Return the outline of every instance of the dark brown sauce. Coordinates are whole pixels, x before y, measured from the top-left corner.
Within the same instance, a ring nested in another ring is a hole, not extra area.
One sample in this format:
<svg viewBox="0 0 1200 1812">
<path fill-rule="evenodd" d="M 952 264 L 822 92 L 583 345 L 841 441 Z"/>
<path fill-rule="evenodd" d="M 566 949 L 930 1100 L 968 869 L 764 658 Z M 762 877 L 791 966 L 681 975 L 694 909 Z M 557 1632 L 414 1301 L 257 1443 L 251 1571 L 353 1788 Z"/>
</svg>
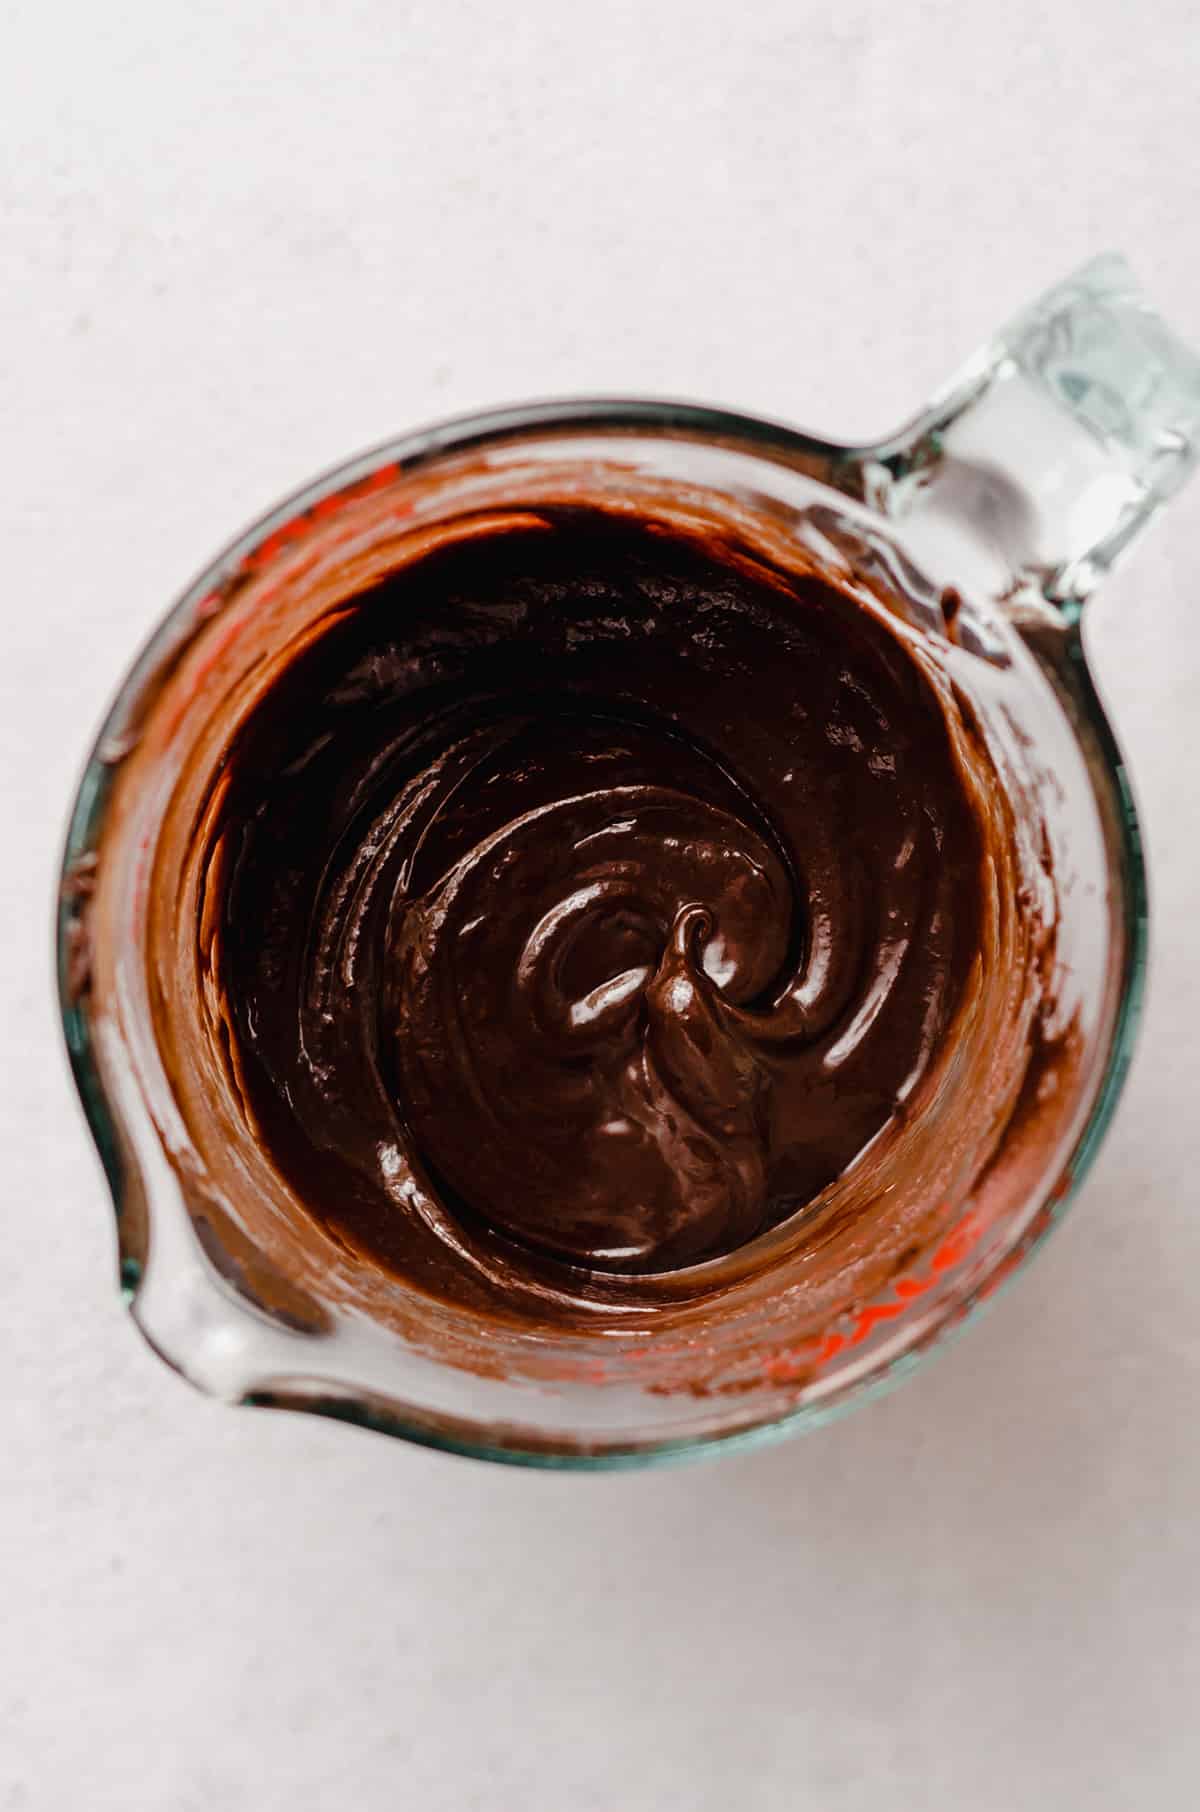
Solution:
<svg viewBox="0 0 1200 1812">
<path fill-rule="evenodd" d="M 357 1250 L 434 1294 L 459 1294 L 460 1237 L 512 1275 L 620 1291 L 620 1278 L 678 1268 L 727 1253 L 802 1210 L 896 1117 L 944 1038 L 979 950 L 981 836 L 951 753 L 942 707 L 900 638 L 819 578 L 788 576 L 650 525 L 558 509 L 532 528 L 441 549 L 367 592 L 275 681 L 231 749 L 219 831 L 228 862 L 207 876 L 223 926 L 216 977 L 233 1031 L 228 1061 L 262 1144 L 314 1218 Z"/>
</svg>

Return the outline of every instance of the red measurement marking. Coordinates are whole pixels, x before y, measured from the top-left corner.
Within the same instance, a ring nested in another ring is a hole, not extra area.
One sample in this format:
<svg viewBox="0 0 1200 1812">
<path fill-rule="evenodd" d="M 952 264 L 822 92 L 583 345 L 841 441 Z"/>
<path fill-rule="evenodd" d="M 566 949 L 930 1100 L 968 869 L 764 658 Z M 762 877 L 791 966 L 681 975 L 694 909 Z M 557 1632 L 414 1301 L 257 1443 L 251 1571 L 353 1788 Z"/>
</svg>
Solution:
<svg viewBox="0 0 1200 1812">
<path fill-rule="evenodd" d="M 285 522 L 245 556 L 241 566 L 244 571 L 261 571 L 291 542 L 302 536 L 312 524 L 337 513 L 346 506 L 391 486 L 401 476 L 398 462 L 390 462 L 350 486 L 319 501 L 310 508 Z"/>
<path fill-rule="evenodd" d="M 946 1272 L 961 1262 L 982 1235 L 985 1223 L 980 1215 L 968 1214 L 943 1240 L 932 1256 L 928 1273 L 923 1276 L 902 1276 L 893 1282 L 889 1298 L 869 1304 L 857 1311 L 848 1332 L 828 1331 L 815 1357 L 814 1368 L 819 1370 L 849 1347 L 861 1344 L 881 1325 L 901 1316 L 913 1302 L 931 1289 Z"/>
<path fill-rule="evenodd" d="M 341 493 L 344 501 L 356 500 L 387 488 L 399 478 L 401 471 L 399 462 L 390 462 L 376 470 Z"/>
</svg>

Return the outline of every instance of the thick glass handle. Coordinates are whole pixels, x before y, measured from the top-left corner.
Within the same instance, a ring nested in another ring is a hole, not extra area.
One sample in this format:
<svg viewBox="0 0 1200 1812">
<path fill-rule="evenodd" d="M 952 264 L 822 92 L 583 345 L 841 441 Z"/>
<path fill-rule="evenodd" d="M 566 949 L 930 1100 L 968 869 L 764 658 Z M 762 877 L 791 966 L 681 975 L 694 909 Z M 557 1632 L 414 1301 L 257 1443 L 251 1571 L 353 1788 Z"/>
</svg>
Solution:
<svg viewBox="0 0 1200 1812">
<path fill-rule="evenodd" d="M 1200 457 L 1200 360 L 1147 305 L 1124 258 L 1108 253 L 1090 262 L 1016 317 L 980 351 L 909 429 L 874 452 L 868 467 L 868 494 L 889 516 L 903 518 L 915 551 L 933 539 L 943 569 L 947 558 L 969 562 L 964 574 L 1014 606 L 1077 617 L 1084 599 L 1189 475 Z"/>
</svg>

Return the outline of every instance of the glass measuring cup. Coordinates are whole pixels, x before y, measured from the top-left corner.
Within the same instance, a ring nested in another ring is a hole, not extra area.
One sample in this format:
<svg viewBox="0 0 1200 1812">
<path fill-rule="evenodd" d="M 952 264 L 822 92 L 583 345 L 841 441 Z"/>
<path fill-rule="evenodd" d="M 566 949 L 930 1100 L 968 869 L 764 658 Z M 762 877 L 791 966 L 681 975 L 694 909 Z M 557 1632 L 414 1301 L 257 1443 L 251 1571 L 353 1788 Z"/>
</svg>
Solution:
<svg viewBox="0 0 1200 1812">
<path fill-rule="evenodd" d="M 750 1440 L 821 1419 L 900 1373 L 961 1322 L 1037 1245 L 1087 1168 L 1116 1102 L 1136 1020 L 1145 947 L 1145 893 L 1133 801 L 1081 649 L 1080 612 L 1096 583 L 1193 466 L 1200 409 L 1200 366 L 1145 306 L 1120 259 L 1099 260 L 1017 317 L 908 428 L 869 447 L 839 447 L 763 421 L 680 404 L 614 401 L 552 403 L 499 411 L 407 436 L 317 481 L 231 545 L 173 608 L 120 691 L 84 775 L 68 833 L 59 910 L 59 968 L 65 1033 L 77 1081 L 117 1206 L 122 1280 L 135 1319 L 154 1349 L 197 1385 L 234 1401 L 308 1408 L 482 1456 L 558 1465 L 626 1464 Z M 153 940 L 188 924 L 178 862 L 162 827 L 188 757 L 273 639 L 286 601 L 294 630 L 410 556 L 415 539 L 473 516 L 567 497 L 728 527 L 785 563 L 790 551 L 895 620 L 949 678 L 1005 780 L 1022 882 L 1056 915 L 1056 1019 L 1046 1035 L 1064 1040 L 1064 1061 L 1047 1067 L 986 1165 L 940 1162 L 970 1122 L 970 1099 L 951 1088 L 924 1121 L 929 1201 L 911 1250 L 848 1260 L 841 1292 L 816 1302 L 803 1298 L 804 1246 L 785 1225 L 766 1235 L 774 1261 L 726 1292 L 719 1317 L 554 1334 L 487 1328 L 328 1247 L 240 1151 L 235 1175 L 214 1111 L 223 1083 L 215 1065 L 173 1084 L 163 1063 Z"/>
</svg>

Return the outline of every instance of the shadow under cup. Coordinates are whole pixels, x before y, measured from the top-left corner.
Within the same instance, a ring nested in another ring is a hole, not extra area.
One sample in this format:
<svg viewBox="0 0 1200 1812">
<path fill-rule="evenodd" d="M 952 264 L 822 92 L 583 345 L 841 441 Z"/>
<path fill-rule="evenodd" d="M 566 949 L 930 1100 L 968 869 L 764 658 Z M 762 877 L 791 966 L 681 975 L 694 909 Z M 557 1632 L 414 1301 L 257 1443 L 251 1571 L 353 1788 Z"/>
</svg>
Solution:
<svg viewBox="0 0 1200 1812">
<path fill-rule="evenodd" d="M 1079 1179 L 1111 1113 L 1128 1053 L 1144 951 L 1144 896 L 1135 825 L 1122 768 L 1087 675 L 1076 627 L 1048 619 L 1028 624 L 963 588 L 953 572 L 922 571 L 860 495 L 846 451 L 753 421 L 678 405 L 549 406 L 474 419 L 406 440 L 326 478 L 259 525 L 198 580 L 160 629 L 122 689 L 84 777 L 69 835 L 59 922 L 64 1021 L 77 1080 L 118 1207 L 122 1271 L 135 1318 L 155 1350 L 200 1387 L 231 1400 L 305 1407 L 478 1456 L 555 1465 L 632 1463 L 760 1437 L 821 1418 L 894 1377 L 959 1323 L 1031 1252 Z M 952 1027 L 905 1109 L 813 1204 L 730 1256 L 671 1274 L 652 1305 L 626 1304 L 571 1327 L 479 1317 L 413 1289 L 322 1227 L 268 1162 L 230 1076 L 229 1033 L 211 984 L 212 940 L 204 883 L 222 859 L 211 810 L 232 725 L 247 718 L 272 671 L 321 635 L 353 596 L 427 552 L 543 506 L 588 506 L 722 541 L 784 571 L 822 574 L 900 637 L 940 698 L 964 786 L 991 832 L 980 962 Z M 890 1191 L 886 1224 L 865 1210 Z"/>
</svg>

